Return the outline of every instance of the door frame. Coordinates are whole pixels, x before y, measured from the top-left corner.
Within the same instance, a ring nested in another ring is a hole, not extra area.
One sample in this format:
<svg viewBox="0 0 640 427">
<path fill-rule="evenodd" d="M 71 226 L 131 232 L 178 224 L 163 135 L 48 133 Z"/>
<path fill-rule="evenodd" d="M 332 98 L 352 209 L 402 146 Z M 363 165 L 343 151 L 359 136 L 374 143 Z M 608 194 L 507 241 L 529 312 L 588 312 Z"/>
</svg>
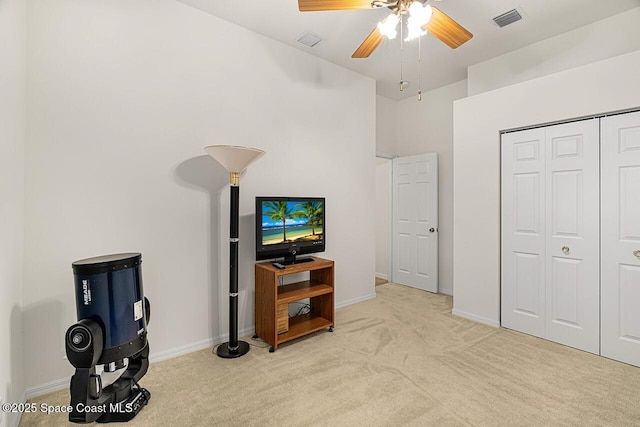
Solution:
<svg viewBox="0 0 640 427">
<path fill-rule="evenodd" d="M 400 155 L 381 152 L 376 152 L 375 157 L 388 160 L 389 169 L 388 174 L 388 196 L 387 211 L 389 220 L 388 225 L 387 259 L 388 279 L 389 282 L 395 283 L 393 258 L 393 178 L 393 159 L 400 157 Z M 440 254 L 438 248 L 437 261 L 438 277 L 439 275 L 439 258 Z M 438 154 L 437 152 L 430 152 L 426 153 L 417 153 L 417 155 L 424 154 L 429 154 L 433 153 Z M 437 202 L 439 202 L 439 195 L 437 198 Z M 437 187 L 439 191 L 439 183 Z"/>
<path fill-rule="evenodd" d="M 392 220 L 393 172 L 393 159 L 399 156 L 398 155 L 379 152 L 376 152 L 375 158 L 387 159 L 389 167 L 388 176 L 388 187 L 387 212 L 389 220 L 387 226 L 387 233 L 388 237 L 387 242 L 387 278 L 388 282 L 394 282 L 393 273 L 393 255 L 392 232 L 392 226 L 393 222 Z"/>
</svg>

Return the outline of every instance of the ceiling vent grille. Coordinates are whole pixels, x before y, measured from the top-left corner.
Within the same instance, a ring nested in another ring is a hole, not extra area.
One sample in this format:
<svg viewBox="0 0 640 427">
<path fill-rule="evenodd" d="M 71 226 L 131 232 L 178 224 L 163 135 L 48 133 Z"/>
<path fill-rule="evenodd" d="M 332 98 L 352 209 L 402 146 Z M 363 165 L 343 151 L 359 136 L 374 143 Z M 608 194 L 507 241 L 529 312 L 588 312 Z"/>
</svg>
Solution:
<svg viewBox="0 0 640 427">
<path fill-rule="evenodd" d="M 314 33 L 307 31 L 306 31 L 297 38 L 296 41 L 308 47 L 313 47 L 315 46 L 323 40 L 320 36 Z"/>
<path fill-rule="evenodd" d="M 516 8 L 511 10 L 493 18 L 493 21 L 501 28 L 511 24 L 520 20 L 524 17 L 522 15 Z"/>
</svg>

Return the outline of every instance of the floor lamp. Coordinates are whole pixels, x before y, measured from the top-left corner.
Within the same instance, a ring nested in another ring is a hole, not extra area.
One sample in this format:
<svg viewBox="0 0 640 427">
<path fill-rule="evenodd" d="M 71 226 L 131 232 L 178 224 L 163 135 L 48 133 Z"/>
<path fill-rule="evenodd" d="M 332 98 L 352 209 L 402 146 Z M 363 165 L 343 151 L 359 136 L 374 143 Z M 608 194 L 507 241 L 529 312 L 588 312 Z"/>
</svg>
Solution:
<svg viewBox="0 0 640 427">
<path fill-rule="evenodd" d="M 216 353 L 223 358 L 237 358 L 249 352 L 249 344 L 243 341 L 238 341 L 238 254 L 239 204 L 239 183 L 241 173 L 253 162 L 266 153 L 261 150 L 247 147 L 224 145 L 213 145 L 203 148 L 209 155 L 229 171 L 230 175 L 230 237 L 229 241 L 230 251 L 229 294 L 229 341 L 218 346 Z"/>
</svg>

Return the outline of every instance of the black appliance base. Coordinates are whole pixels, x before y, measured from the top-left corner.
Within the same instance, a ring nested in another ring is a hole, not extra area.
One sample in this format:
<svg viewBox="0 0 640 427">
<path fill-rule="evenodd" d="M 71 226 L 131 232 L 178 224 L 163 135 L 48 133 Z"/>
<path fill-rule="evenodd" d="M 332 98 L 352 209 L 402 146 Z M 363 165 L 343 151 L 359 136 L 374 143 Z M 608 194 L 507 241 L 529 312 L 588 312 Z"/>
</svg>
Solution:
<svg viewBox="0 0 640 427">
<path fill-rule="evenodd" d="M 217 355 L 222 358 L 237 358 L 243 356 L 249 352 L 249 343 L 242 341 L 238 341 L 238 348 L 232 352 L 229 348 L 229 343 L 227 342 L 219 345 L 216 351 Z"/>
</svg>

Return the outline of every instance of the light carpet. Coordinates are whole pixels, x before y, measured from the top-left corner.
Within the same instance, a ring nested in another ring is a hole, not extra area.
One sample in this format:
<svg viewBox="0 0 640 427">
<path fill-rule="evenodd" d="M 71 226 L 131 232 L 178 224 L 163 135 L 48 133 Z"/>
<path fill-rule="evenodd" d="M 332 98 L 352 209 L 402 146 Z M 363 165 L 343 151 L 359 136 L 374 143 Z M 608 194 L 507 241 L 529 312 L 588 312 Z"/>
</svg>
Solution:
<svg viewBox="0 0 640 427">
<path fill-rule="evenodd" d="M 322 331 L 283 345 L 273 354 L 262 341 L 246 339 L 254 344 L 248 354 L 238 359 L 220 359 L 208 349 L 152 365 L 140 384 L 152 393 L 151 401 L 128 426 L 541 426 L 640 426 L 640 369 L 567 347 L 505 329 L 497 329 L 452 316 L 452 298 L 389 283 L 376 288 L 377 298 L 337 310 L 335 332 Z M 46 415 L 38 413 L 24 415 L 20 426 L 68 426 L 65 414 Z M 34 399 L 36 404 L 67 405 L 70 393 L 65 390 Z"/>
</svg>

